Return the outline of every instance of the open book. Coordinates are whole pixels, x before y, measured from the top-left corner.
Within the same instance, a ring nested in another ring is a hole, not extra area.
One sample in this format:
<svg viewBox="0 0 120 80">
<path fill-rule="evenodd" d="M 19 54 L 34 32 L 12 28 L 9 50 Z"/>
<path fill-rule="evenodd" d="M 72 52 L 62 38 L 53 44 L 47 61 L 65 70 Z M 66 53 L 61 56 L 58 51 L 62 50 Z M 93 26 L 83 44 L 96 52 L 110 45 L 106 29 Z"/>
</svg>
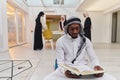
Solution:
<svg viewBox="0 0 120 80">
<path fill-rule="evenodd" d="M 59 64 L 59 65 L 67 70 L 68 70 L 77 75 L 91 75 L 100 73 L 104 73 L 104 71 L 103 70 L 95 71 L 91 71 L 87 70 L 80 72 L 81 71 L 76 68 L 69 66 L 65 64 Z"/>
</svg>

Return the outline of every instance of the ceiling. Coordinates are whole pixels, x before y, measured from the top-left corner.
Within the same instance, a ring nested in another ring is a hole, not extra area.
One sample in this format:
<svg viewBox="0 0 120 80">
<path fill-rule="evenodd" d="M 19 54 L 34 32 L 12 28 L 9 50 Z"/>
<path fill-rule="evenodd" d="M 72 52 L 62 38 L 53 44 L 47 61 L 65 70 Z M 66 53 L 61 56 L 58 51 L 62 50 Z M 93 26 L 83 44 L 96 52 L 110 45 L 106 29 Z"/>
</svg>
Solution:
<svg viewBox="0 0 120 80">
<path fill-rule="evenodd" d="M 76 6 L 80 4 L 78 3 L 80 3 L 84 0 L 25 0 L 29 6 L 39 6 L 52 7 L 60 7 L 58 6 L 67 7 L 76 7 Z"/>
<path fill-rule="evenodd" d="M 118 5 L 120 5 L 120 0 L 84 0 L 82 4 L 78 6 L 77 10 L 82 11 L 104 11 L 112 8 Z"/>
</svg>

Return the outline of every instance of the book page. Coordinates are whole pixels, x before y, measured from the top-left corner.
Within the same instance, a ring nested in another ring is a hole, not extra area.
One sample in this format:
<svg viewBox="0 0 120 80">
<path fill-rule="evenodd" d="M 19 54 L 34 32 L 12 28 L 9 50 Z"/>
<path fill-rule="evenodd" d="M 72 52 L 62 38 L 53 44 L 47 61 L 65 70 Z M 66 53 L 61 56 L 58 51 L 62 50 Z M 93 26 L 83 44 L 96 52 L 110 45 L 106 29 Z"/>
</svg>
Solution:
<svg viewBox="0 0 120 80">
<path fill-rule="evenodd" d="M 70 65 L 63 64 L 59 64 L 60 66 L 76 74 L 77 75 L 89 75 L 101 73 L 105 73 L 104 72 L 103 70 L 98 71 L 90 70 L 85 70 L 81 72 L 79 72 L 81 71 L 77 69 L 77 68 L 69 66 Z"/>
<path fill-rule="evenodd" d="M 60 66 L 78 75 L 80 75 L 81 74 L 79 70 L 76 68 L 69 66 L 65 64 L 59 64 Z"/>
<path fill-rule="evenodd" d="M 102 70 L 98 71 L 83 71 L 82 70 L 81 75 L 89 75 L 101 73 L 104 73 L 104 71 Z"/>
</svg>

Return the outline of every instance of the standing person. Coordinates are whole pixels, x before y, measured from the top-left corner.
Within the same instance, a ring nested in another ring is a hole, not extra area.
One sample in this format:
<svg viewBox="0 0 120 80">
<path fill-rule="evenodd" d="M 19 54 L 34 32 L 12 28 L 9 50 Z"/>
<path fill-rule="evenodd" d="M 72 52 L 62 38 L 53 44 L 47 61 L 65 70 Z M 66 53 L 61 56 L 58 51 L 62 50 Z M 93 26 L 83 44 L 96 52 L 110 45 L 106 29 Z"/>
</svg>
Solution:
<svg viewBox="0 0 120 80">
<path fill-rule="evenodd" d="M 61 31 L 65 30 L 64 29 L 65 22 L 66 20 L 65 16 L 62 15 L 61 18 L 59 25 Z"/>
<path fill-rule="evenodd" d="M 43 44 L 42 33 L 42 29 L 47 29 L 46 22 L 45 21 L 44 12 L 41 11 L 38 15 L 35 21 L 36 21 L 36 23 L 34 33 L 34 48 L 32 49 L 37 50 L 41 50 L 43 48 Z"/>
<path fill-rule="evenodd" d="M 74 67 L 80 70 L 80 71 L 85 70 L 103 70 L 103 69 L 100 65 L 99 61 L 95 53 L 91 42 L 88 38 L 83 35 L 83 28 L 81 24 L 81 20 L 80 19 L 76 17 L 73 17 L 67 20 L 66 21 L 64 28 L 65 34 L 58 39 L 56 43 L 57 62 L 59 64 L 66 64 L 72 67 Z M 73 73 L 68 70 L 66 70 L 60 66 L 58 64 L 58 68 L 52 73 L 47 76 L 46 76 L 44 80 L 75 80 L 72 78 L 80 78 L 80 77 Z M 93 76 L 98 77 L 100 78 L 93 78 L 89 80 L 116 80 L 114 79 L 110 76 L 106 75 L 102 75 L 105 73 L 99 73 Z M 92 69 L 90 66 L 91 63 Z M 81 80 L 79 79 L 74 79 L 77 80 Z M 73 79 L 70 79 L 71 78 Z"/>
<path fill-rule="evenodd" d="M 92 22 L 91 24 L 91 19 L 87 13 L 83 13 L 84 18 L 85 16 L 84 28 L 85 36 L 91 40 L 91 28 Z"/>
</svg>

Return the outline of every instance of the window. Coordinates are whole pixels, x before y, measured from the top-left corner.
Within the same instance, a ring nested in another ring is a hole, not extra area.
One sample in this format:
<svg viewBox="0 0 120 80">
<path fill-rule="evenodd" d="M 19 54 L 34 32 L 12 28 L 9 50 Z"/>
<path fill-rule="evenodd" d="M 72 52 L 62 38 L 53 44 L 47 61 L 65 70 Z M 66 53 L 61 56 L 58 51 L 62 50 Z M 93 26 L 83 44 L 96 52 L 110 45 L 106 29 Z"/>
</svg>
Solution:
<svg viewBox="0 0 120 80">
<path fill-rule="evenodd" d="M 54 0 L 53 3 L 54 4 L 64 4 L 64 0 Z"/>
</svg>

